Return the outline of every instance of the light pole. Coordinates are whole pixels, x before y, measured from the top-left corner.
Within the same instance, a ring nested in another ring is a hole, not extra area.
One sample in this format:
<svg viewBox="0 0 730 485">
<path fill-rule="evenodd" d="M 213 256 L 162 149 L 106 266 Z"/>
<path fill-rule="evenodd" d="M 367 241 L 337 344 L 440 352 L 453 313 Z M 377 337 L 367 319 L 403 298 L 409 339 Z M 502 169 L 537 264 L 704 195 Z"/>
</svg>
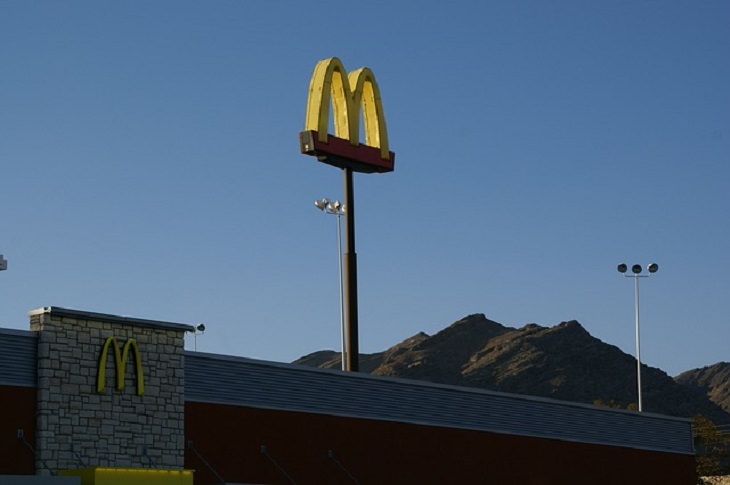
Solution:
<svg viewBox="0 0 730 485">
<path fill-rule="evenodd" d="M 631 270 L 633 274 L 629 275 L 625 274 L 628 268 L 626 264 L 622 263 L 617 266 L 617 270 L 626 277 L 633 277 L 635 290 L 635 321 L 636 343 L 637 377 L 638 407 L 638 411 L 641 412 L 643 408 L 642 403 L 641 366 L 640 349 L 640 340 L 639 285 L 639 278 L 646 277 L 650 275 L 641 275 L 642 270 L 642 266 L 638 264 L 632 265 Z M 657 263 L 652 263 L 647 266 L 648 273 L 652 274 L 657 272 L 659 268 Z"/>
<path fill-rule="evenodd" d="M 341 341 L 341 366 L 342 370 L 347 370 L 346 361 L 347 363 L 346 340 L 346 334 L 344 312 L 343 270 L 342 261 L 341 226 L 341 216 L 345 214 L 345 207 L 338 201 L 330 201 L 326 198 L 314 201 L 315 206 L 320 210 L 326 213 L 336 215 L 337 217 L 337 253 L 338 257 L 339 287 L 340 319 Z"/>
<path fill-rule="evenodd" d="M 197 334 L 199 333 L 203 334 L 204 333 L 206 328 L 205 324 L 201 323 L 197 325 L 196 324 L 194 331 L 193 330 L 194 340 L 194 351 L 197 351 Z"/>
</svg>

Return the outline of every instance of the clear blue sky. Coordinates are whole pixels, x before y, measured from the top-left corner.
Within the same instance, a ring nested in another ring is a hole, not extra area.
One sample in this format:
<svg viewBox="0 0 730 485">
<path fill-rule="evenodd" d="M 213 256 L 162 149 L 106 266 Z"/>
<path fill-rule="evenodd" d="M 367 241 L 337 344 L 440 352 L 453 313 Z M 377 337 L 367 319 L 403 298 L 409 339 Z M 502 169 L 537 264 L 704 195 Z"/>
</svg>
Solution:
<svg viewBox="0 0 730 485">
<path fill-rule="evenodd" d="M 335 217 L 316 211 L 314 198 L 342 198 L 342 172 L 299 153 L 297 133 L 302 130 L 309 78 L 317 60 L 337 55 L 348 69 L 370 66 L 381 88 L 396 168 L 393 174 L 355 175 L 361 352 L 378 352 L 420 331 L 434 333 L 466 315 L 479 312 L 509 327 L 534 323 L 549 326 L 574 318 L 599 339 L 634 354 L 633 282 L 615 272 L 616 263 L 660 263 L 659 273 L 641 281 L 642 360 L 671 374 L 730 359 L 730 203 L 730 3 L 725 0 L 437 2 L 55 1 L 0 0 L 0 250 L 10 265 L 0 276 L 0 327 L 27 329 L 29 309 L 54 306 L 186 323 L 204 322 L 209 330 L 198 338 L 198 350 L 282 361 L 340 345 Z"/>
</svg>

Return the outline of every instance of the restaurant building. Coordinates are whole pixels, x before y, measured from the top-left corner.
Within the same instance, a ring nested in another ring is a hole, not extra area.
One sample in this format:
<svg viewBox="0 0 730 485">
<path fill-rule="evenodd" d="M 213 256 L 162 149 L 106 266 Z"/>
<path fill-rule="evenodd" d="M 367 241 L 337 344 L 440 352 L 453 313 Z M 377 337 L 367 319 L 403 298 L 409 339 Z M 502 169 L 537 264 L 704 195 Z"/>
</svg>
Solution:
<svg viewBox="0 0 730 485">
<path fill-rule="evenodd" d="M 691 423 L 685 419 L 467 388 L 255 360 L 241 357 L 184 351 L 184 336 L 195 328 L 186 324 L 140 319 L 46 306 L 30 312 L 30 331 L 0 329 L 0 484 L 100 485 L 129 483 L 172 484 L 444 484 L 448 483 L 583 484 L 692 484 L 696 482 Z"/>
</svg>

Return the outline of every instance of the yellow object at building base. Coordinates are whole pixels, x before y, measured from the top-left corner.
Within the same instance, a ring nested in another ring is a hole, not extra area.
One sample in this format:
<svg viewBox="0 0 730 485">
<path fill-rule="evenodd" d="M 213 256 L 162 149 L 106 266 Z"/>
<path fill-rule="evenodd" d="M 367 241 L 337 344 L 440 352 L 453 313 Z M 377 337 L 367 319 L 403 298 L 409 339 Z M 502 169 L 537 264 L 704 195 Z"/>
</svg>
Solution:
<svg viewBox="0 0 730 485">
<path fill-rule="evenodd" d="M 81 485 L 193 485 L 193 470 L 167 470 L 157 469 L 123 468 L 90 467 L 77 469 L 59 471 L 58 475 L 65 476 L 76 476 L 81 477 Z"/>
</svg>

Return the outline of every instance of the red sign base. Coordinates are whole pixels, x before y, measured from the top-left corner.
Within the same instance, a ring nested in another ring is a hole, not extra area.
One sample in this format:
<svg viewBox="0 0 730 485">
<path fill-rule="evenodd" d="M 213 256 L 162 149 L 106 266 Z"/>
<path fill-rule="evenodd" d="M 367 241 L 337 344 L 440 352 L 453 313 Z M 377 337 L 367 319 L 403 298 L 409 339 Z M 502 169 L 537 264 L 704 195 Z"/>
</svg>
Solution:
<svg viewBox="0 0 730 485">
<path fill-rule="evenodd" d="M 316 156 L 319 161 L 341 168 L 351 168 L 354 172 L 369 173 L 385 173 L 394 171 L 395 152 L 389 152 L 389 159 L 381 159 L 381 149 L 361 144 L 353 145 L 348 140 L 328 135 L 328 142 L 322 142 L 318 140 L 318 131 L 311 131 L 303 131 L 299 133 L 301 153 Z"/>
</svg>

